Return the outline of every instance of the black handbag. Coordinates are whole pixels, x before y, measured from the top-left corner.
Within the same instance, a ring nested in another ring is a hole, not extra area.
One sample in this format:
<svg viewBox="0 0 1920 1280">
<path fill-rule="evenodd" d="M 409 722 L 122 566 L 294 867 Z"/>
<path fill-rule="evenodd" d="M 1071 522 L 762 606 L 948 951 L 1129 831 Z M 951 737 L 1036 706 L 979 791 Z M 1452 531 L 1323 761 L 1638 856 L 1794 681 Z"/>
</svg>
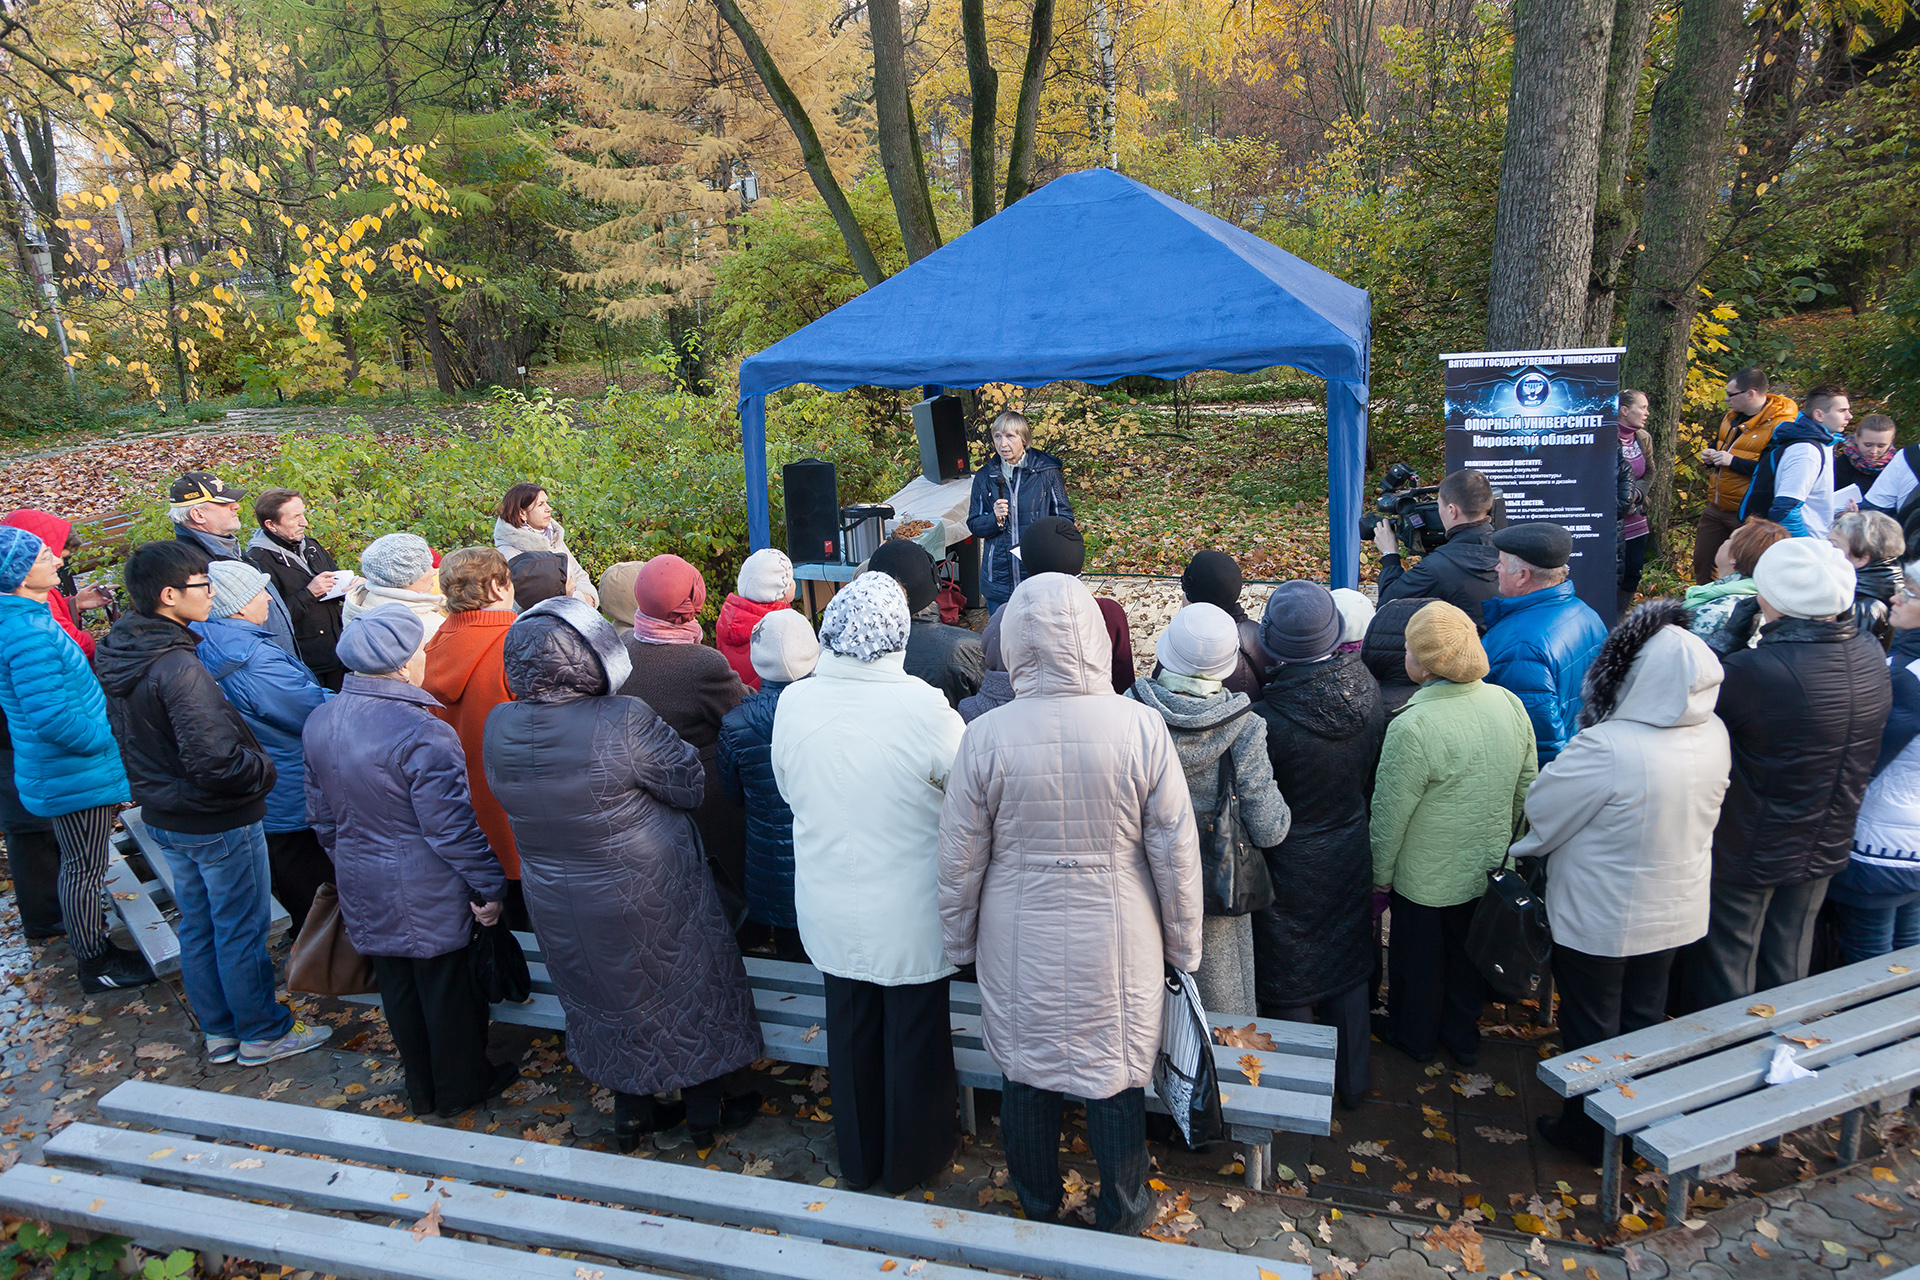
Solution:
<svg viewBox="0 0 1920 1280">
<path fill-rule="evenodd" d="M 1263 852 L 1249 840 L 1242 818 L 1230 747 L 1220 758 L 1215 807 L 1209 814 L 1197 815 L 1205 914 L 1209 916 L 1239 916 L 1270 907 L 1275 895 Z M 1248 708 L 1220 723 L 1226 724 L 1248 713 Z"/>
<path fill-rule="evenodd" d="M 473 921 L 468 950 L 470 973 L 477 992 L 487 1004 L 526 1002 L 533 993 L 529 967 L 523 950 L 504 920 L 490 926 L 482 925 L 477 918 Z"/>
<path fill-rule="evenodd" d="M 1536 865 L 1525 872 L 1512 866 L 1510 854 L 1500 866 L 1488 872 L 1488 886 L 1475 910 L 1466 942 L 1466 952 L 1496 997 L 1506 1003 L 1539 998 L 1547 978 L 1553 943 L 1545 900 L 1543 860 L 1529 859 Z"/>
</svg>

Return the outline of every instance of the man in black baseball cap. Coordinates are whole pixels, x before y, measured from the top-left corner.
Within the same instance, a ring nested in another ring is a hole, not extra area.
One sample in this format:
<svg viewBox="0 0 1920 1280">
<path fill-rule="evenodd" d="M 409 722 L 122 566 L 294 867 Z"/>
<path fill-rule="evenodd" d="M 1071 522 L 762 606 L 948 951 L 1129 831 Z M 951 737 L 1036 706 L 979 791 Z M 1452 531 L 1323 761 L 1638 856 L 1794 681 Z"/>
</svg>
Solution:
<svg viewBox="0 0 1920 1280">
<path fill-rule="evenodd" d="M 237 535 L 241 522 L 238 506 L 246 491 L 227 486 L 215 473 L 191 470 L 174 481 L 169 490 L 169 515 L 176 528 L 176 539 L 198 548 L 212 560 L 245 560 Z M 299 662 L 290 613 L 277 587 L 271 581 L 266 589 L 269 599 L 269 614 L 266 625 L 281 648 Z"/>
<path fill-rule="evenodd" d="M 1573 551 L 1572 537 L 1565 527 L 1548 521 L 1514 524 L 1492 534 L 1492 543 L 1498 554 L 1498 596 L 1481 604 L 1487 628 L 1483 641 L 1491 668 L 1487 680 L 1514 693 L 1525 707 L 1534 726 L 1539 766 L 1552 761 L 1577 731 L 1584 675 L 1609 633 L 1600 615 L 1574 594 L 1567 567 Z"/>
</svg>

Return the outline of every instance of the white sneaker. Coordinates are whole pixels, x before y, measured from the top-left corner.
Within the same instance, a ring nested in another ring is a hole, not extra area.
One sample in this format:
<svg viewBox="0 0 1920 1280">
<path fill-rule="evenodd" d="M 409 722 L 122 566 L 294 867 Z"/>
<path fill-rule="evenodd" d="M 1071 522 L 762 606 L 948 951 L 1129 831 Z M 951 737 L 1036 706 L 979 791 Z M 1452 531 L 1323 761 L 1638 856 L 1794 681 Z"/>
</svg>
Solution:
<svg viewBox="0 0 1920 1280">
<path fill-rule="evenodd" d="M 276 1040 L 251 1040 L 240 1042 L 238 1053 L 239 1064 L 245 1066 L 259 1066 L 319 1047 L 329 1038 L 332 1028 L 328 1026 L 311 1027 L 300 1021 L 296 1021 L 290 1031 Z"/>
<path fill-rule="evenodd" d="M 208 1036 L 205 1041 L 208 1064 L 223 1064 L 235 1062 L 240 1049 L 240 1042 L 237 1038 Z"/>
</svg>

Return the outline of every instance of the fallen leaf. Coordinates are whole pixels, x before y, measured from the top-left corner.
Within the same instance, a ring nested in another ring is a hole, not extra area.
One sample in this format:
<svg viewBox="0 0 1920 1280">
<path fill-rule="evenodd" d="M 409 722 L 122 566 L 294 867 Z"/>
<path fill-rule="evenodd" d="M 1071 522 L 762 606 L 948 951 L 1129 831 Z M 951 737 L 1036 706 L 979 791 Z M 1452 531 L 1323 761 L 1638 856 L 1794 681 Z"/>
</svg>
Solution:
<svg viewBox="0 0 1920 1280">
<path fill-rule="evenodd" d="M 808 1212 L 817 1212 L 825 1209 L 825 1202 L 820 1202 L 816 1201 L 808 1204 L 806 1207 Z"/>
<path fill-rule="evenodd" d="M 1213 1027 L 1214 1040 L 1222 1046 L 1273 1052 L 1278 1052 L 1278 1046 L 1269 1033 L 1257 1030 L 1257 1023 L 1249 1022 L 1244 1028 L 1224 1027 Z"/>
<path fill-rule="evenodd" d="M 135 1058 L 155 1061 L 166 1061 L 183 1056 L 184 1051 L 173 1045 L 155 1042 L 142 1045 L 135 1050 Z"/>
<path fill-rule="evenodd" d="M 1502 1145 L 1509 1145 L 1527 1140 L 1524 1134 L 1492 1126 L 1481 1125 L 1475 1127 L 1475 1133 L 1484 1139 Z"/>
<path fill-rule="evenodd" d="M 157 1159 L 162 1158 L 172 1153 L 176 1149 L 170 1146 L 150 1153 L 148 1159 Z"/>
<path fill-rule="evenodd" d="M 1755 1222 L 1755 1228 L 1760 1234 L 1777 1243 L 1779 1238 L 1779 1231 L 1776 1225 L 1766 1219 L 1761 1219 Z"/>
<path fill-rule="evenodd" d="M 1750 1242 L 1750 1248 L 1755 1255 L 1763 1259 L 1771 1258 L 1769 1253 L 1757 1240 Z"/>
<path fill-rule="evenodd" d="M 1871 1206 L 1884 1211 L 1900 1211 L 1902 1206 L 1886 1197 L 1865 1193 L 1855 1193 L 1855 1198 Z"/>
<path fill-rule="evenodd" d="M 1871 1170 L 1871 1175 L 1874 1180 L 1889 1182 L 1897 1182 L 1897 1177 L 1890 1168 L 1882 1166 L 1874 1166 Z"/>
<path fill-rule="evenodd" d="M 894 1259 L 888 1259 L 881 1264 L 879 1269 L 883 1272 L 890 1272 L 896 1269 L 898 1264 Z"/>
<path fill-rule="evenodd" d="M 238 1170 L 255 1169 L 264 1167 L 264 1162 L 256 1158 L 248 1158 L 234 1162 L 227 1167 Z"/>
<path fill-rule="evenodd" d="M 1332 1243 L 1332 1231 L 1328 1218 L 1322 1215 L 1314 1230 L 1323 1243 Z"/>
<path fill-rule="evenodd" d="M 1247 1202 L 1237 1194 L 1228 1194 L 1222 1198 L 1221 1204 L 1231 1212 L 1237 1213 Z"/>
<path fill-rule="evenodd" d="M 409 1198 L 410 1193 L 396 1193 L 391 1196 L 392 1201 L 397 1202 Z"/>
<path fill-rule="evenodd" d="M 439 1200 L 435 1200 L 430 1203 L 429 1210 L 417 1220 L 410 1229 L 413 1240 L 419 1241 L 429 1236 L 439 1237 L 442 1220 L 441 1209 Z"/>
<path fill-rule="evenodd" d="M 1257 1280 L 1285 1280 L 1285 1278 L 1279 1274 L 1268 1270 L 1264 1268 L 1257 1268 L 1258 1273 Z"/>
<path fill-rule="evenodd" d="M 1617 1084 L 1618 1091 L 1625 1097 L 1630 1099 L 1637 1096 L 1636 1091 L 1631 1088 L 1627 1082 L 1622 1081 Z"/>
<path fill-rule="evenodd" d="M 1894 974 L 1904 974 L 1910 971 L 1909 966 L 1899 965 L 1890 965 L 1887 971 Z"/>
<path fill-rule="evenodd" d="M 491 1194 L 493 1198 L 502 1198 L 509 1193 L 505 1190 L 497 1190 Z"/>
<path fill-rule="evenodd" d="M 1632 1231 L 1638 1232 L 1648 1230 L 1648 1224 L 1638 1214 L 1623 1214 L 1620 1220 L 1621 1225 Z"/>
<path fill-rule="evenodd" d="M 821 1032 L 821 1028 L 817 1023 L 811 1025 L 801 1036 L 802 1042 L 811 1042 Z"/>
<path fill-rule="evenodd" d="M 741 1171 L 744 1175 L 752 1177 L 765 1177 L 772 1171 L 773 1163 L 771 1159 L 763 1157 L 749 1160 L 744 1163 Z"/>
<path fill-rule="evenodd" d="M 1829 1042 L 1827 1038 L 1814 1036 L 1802 1036 L 1784 1035 L 1782 1038 L 1788 1041 L 1799 1044 L 1808 1049 L 1812 1049 L 1818 1045 Z"/>
<path fill-rule="evenodd" d="M 1837 1256 L 1847 1256 L 1848 1252 L 1846 1246 L 1831 1240 L 1821 1240 L 1822 1248 L 1828 1253 Z"/>
<path fill-rule="evenodd" d="M 1251 1085 L 1258 1086 L 1263 1068 L 1263 1063 L 1261 1059 L 1252 1053 L 1246 1053 L 1238 1061 L 1238 1065 L 1243 1075 Z"/>
<path fill-rule="evenodd" d="M 92 1213 L 98 1213 L 104 1209 L 106 1203 L 104 1198 L 96 1198 L 89 1204 L 87 1212 Z"/>
<path fill-rule="evenodd" d="M 1749 1007 L 1746 1011 L 1749 1015 L 1765 1018 L 1774 1016 L 1776 1011 L 1774 1006 L 1770 1004 L 1756 1004 Z"/>
</svg>

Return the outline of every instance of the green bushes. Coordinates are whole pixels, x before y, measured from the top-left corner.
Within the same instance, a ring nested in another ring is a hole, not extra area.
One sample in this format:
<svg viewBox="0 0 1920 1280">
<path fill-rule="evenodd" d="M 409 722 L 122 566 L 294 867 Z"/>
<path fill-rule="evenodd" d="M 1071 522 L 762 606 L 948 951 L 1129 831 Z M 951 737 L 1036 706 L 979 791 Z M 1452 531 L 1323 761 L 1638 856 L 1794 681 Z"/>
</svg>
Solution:
<svg viewBox="0 0 1920 1280">
<path fill-rule="evenodd" d="M 611 391 L 603 400 L 583 403 L 505 391 L 496 393 L 477 434 L 421 435 L 401 444 L 369 434 L 290 436 L 271 463 L 224 477 L 254 493 L 275 485 L 299 490 L 306 498 L 315 536 L 348 565 L 371 539 L 399 529 L 418 533 L 438 550 L 492 542 L 493 508 L 512 482 L 531 479 L 548 487 L 571 549 L 593 576 L 616 562 L 677 553 L 700 567 L 710 583 L 707 617 L 714 615 L 748 549 L 743 459 L 732 385 L 713 396 Z M 784 538 L 779 467 L 800 457 L 816 456 L 837 462 L 843 502 L 884 497 L 909 480 L 917 451 L 911 430 L 884 399 L 798 390 L 769 399 L 767 421 L 774 541 Z M 134 529 L 137 540 L 172 536 L 163 504 L 155 503 Z"/>
</svg>

